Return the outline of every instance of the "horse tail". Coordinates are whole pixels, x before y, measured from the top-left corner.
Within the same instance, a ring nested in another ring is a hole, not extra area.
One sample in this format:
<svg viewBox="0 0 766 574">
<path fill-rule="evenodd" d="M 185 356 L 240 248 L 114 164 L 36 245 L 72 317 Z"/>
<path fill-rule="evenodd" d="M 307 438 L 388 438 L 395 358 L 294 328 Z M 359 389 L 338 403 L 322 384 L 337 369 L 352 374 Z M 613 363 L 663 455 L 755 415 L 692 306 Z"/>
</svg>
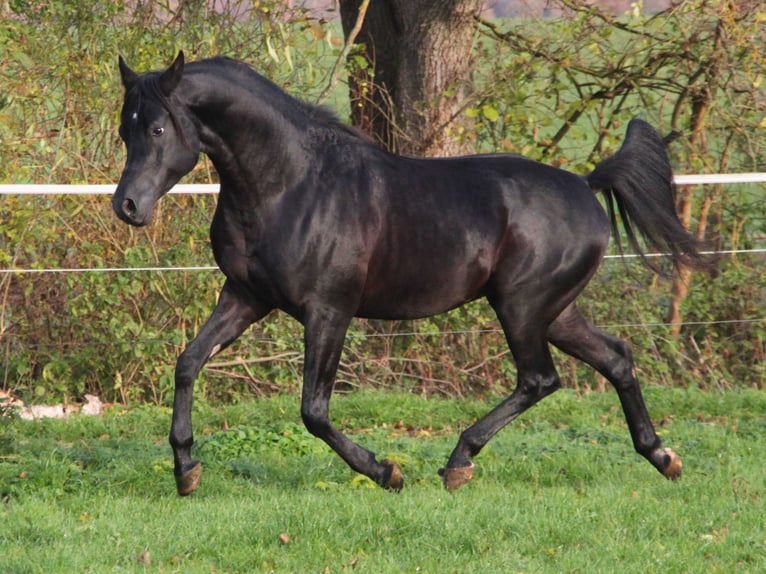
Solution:
<svg viewBox="0 0 766 574">
<path fill-rule="evenodd" d="M 639 119 L 633 119 L 628 125 L 626 137 L 620 149 L 612 156 L 599 163 L 586 179 L 591 188 L 605 193 L 607 210 L 618 247 L 623 251 L 618 231 L 617 212 L 620 217 L 630 244 L 646 265 L 656 271 L 660 271 L 646 257 L 635 230 L 652 247 L 669 253 L 676 265 L 681 264 L 698 268 L 706 267 L 707 263 L 700 253 L 701 243 L 683 227 L 676 213 L 672 171 L 665 144 L 651 125 Z"/>
</svg>

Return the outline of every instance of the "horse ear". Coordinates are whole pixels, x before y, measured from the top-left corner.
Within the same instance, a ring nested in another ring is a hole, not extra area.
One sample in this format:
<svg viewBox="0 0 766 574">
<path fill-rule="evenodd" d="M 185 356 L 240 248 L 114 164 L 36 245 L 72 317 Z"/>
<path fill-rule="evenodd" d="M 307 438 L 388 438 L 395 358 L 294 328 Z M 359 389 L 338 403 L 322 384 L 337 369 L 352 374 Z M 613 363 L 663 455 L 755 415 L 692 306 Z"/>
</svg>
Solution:
<svg viewBox="0 0 766 574">
<path fill-rule="evenodd" d="M 176 88 L 180 81 L 183 73 L 184 63 L 184 56 L 183 51 L 179 51 L 178 55 L 175 60 L 168 69 L 163 72 L 159 80 L 160 89 L 165 96 L 169 97 L 173 90 Z"/>
<path fill-rule="evenodd" d="M 129 67 L 121 55 L 119 57 L 119 68 L 123 85 L 126 90 L 130 89 L 137 79 L 138 75 Z"/>
</svg>

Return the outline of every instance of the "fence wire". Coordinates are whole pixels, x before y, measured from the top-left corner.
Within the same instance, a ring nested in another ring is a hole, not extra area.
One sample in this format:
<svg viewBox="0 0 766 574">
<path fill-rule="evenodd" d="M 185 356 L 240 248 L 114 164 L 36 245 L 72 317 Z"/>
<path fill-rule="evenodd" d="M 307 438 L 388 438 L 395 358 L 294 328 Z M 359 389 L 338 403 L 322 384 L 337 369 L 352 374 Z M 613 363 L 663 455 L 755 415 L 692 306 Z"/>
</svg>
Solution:
<svg viewBox="0 0 766 574">
<path fill-rule="evenodd" d="M 12 274 L 38 274 L 53 273 L 64 274 L 87 273 L 122 273 L 218 271 L 218 266 L 200 265 L 186 266 L 101 267 L 77 268 L 20 268 L 0 269 L 0 276 Z M 92 185 L 74 185 L 0 184 L 0 195 L 111 195 L 116 188 L 116 184 Z M 735 173 L 731 174 L 697 174 L 675 175 L 674 182 L 677 186 L 692 185 L 766 183 L 766 173 Z M 485 329 L 462 331 L 444 331 L 436 333 L 424 333 L 415 331 L 407 333 L 391 333 L 349 334 L 350 338 L 356 337 L 371 338 L 386 337 L 390 338 L 420 336 L 429 337 L 502 333 L 500 329 Z M 216 194 L 219 190 L 218 184 L 178 184 L 169 192 L 173 194 Z M 699 322 L 681 322 L 680 326 L 700 326 L 734 324 L 752 324 L 766 322 L 766 317 L 759 318 L 723 320 Z M 631 328 L 664 328 L 675 324 L 660 322 L 654 323 L 633 323 L 602 325 L 598 328 L 608 329 Z M 703 255 L 723 255 L 762 254 L 766 253 L 766 248 L 705 251 Z M 614 254 L 604 256 L 605 260 L 621 260 L 639 258 L 638 254 Z M 166 343 L 166 340 L 132 340 L 132 344 L 151 344 Z M 62 346 L 55 343 L 40 343 L 29 345 L 37 348 Z M 649 253 L 644 257 L 653 258 L 669 257 L 668 253 Z M 117 341 L 110 343 L 92 343 L 93 346 L 116 345 L 129 343 L 126 341 Z M 277 342 L 265 337 L 255 339 L 264 342 Z M 77 346 L 86 346 L 90 343 L 81 343 Z"/>
</svg>

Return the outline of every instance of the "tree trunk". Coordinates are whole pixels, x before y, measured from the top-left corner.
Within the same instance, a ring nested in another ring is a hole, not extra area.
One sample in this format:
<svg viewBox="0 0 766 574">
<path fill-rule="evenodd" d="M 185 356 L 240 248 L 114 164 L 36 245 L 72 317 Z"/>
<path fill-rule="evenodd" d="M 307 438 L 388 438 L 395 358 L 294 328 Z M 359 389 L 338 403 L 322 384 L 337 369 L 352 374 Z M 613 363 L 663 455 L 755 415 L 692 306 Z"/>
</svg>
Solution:
<svg viewBox="0 0 766 574">
<path fill-rule="evenodd" d="M 700 76 L 704 78 L 704 82 L 691 97 L 690 137 L 689 141 L 693 151 L 690 163 L 694 164 L 694 155 L 703 156 L 708 154 L 707 139 L 705 135 L 705 124 L 710 106 L 714 102 L 719 76 L 719 62 L 718 57 L 714 57 L 703 63 Z M 668 321 L 671 325 L 671 335 L 677 338 L 680 334 L 683 320 L 681 306 L 687 297 L 692 276 L 692 270 L 685 266 L 680 266 L 674 278 L 671 290 L 671 300 L 668 312 Z M 691 189 L 685 188 L 680 193 L 677 202 L 677 208 L 681 223 L 691 231 L 692 202 Z M 716 27 L 715 40 L 715 54 L 722 54 L 724 50 L 722 43 L 725 35 L 723 19 L 719 19 Z M 700 221 L 701 228 L 696 234 L 698 239 L 704 240 L 705 221 Z"/>
<path fill-rule="evenodd" d="M 482 0 L 371 0 L 357 41 L 368 65 L 359 65 L 358 52 L 349 59 L 351 66 L 350 89 L 353 123 L 370 134 L 391 150 L 402 154 L 435 156 L 456 155 L 469 152 L 471 148 L 461 136 L 467 117 L 461 112 L 469 89 L 475 21 L 481 10 Z M 356 22 L 362 0 L 339 0 L 344 33 L 347 37 Z"/>
</svg>

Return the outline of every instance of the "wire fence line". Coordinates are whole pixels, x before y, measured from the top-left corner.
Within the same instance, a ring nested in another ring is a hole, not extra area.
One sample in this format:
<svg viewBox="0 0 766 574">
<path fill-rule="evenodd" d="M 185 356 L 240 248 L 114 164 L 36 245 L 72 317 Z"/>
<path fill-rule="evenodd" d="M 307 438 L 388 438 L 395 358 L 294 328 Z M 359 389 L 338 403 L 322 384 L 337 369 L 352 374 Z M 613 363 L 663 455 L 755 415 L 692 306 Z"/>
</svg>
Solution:
<svg viewBox="0 0 766 574">
<path fill-rule="evenodd" d="M 220 269 L 216 266 L 175 266 L 171 267 L 110 267 L 78 268 L 43 268 L 39 269 L 33 268 L 22 268 L 0 269 L 0 274 L 32 274 L 55 273 L 107 273 L 130 272 L 157 272 L 180 271 L 215 271 Z"/>
<path fill-rule="evenodd" d="M 187 272 L 196 271 L 219 271 L 219 266 L 151 266 L 147 267 L 101 267 L 79 268 L 20 268 L 0 269 L 0 274 L 32 274 L 55 273 L 67 274 L 78 273 L 107 273 L 130 272 L 162 272 L 183 271 Z M 752 249 L 738 249 L 711 251 L 702 251 L 702 255 L 766 254 L 766 248 L 754 248 Z M 619 255 L 605 255 L 603 259 L 634 259 L 642 257 L 637 254 L 623 254 Z M 643 257 L 652 258 L 670 257 L 668 253 L 648 253 Z"/>
<path fill-rule="evenodd" d="M 217 271 L 218 267 L 214 265 L 194 265 L 190 266 L 97 267 L 75 268 L 22 268 L 0 269 L 0 276 L 10 274 L 32 274 L 55 273 L 63 274 L 86 273 L 180 272 Z M 117 184 L 0 184 L 0 195 L 112 195 Z M 754 172 L 750 173 L 706 174 L 694 174 L 678 175 L 674 176 L 674 183 L 678 186 L 727 184 L 766 183 L 766 173 Z M 500 329 L 483 329 L 485 330 L 427 332 L 349 334 L 350 337 L 372 338 L 381 337 L 442 336 L 465 334 L 500 333 Z M 169 193 L 174 194 L 201 195 L 218 194 L 219 184 L 177 184 Z M 682 326 L 694 326 L 736 324 L 750 324 L 766 322 L 766 317 L 755 318 L 694 322 L 681 322 Z M 754 248 L 752 249 L 733 249 L 702 252 L 705 255 L 766 254 L 766 248 Z M 657 323 L 631 323 L 598 326 L 605 329 L 630 328 L 655 328 L 671 326 L 671 323 L 655 322 Z M 642 256 L 636 254 L 617 254 L 604 256 L 607 260 L 634 259 Z M 154 344 L 168 342 L 163 340 L 134 340 L 130 343 Z M 644 257 L 653 258 L 670 256 L 665 253 L 649 253 Z M 56 342 L 37 346 L 57 346 Z M 263 337 L 258 341 L 269 341 L 269 338 Z M 115 341 L 115 345 L 128 343 Z M 92 343 L 100 346 L 106 343 Z"/>
<path fill-rule="evenodd" d="M 111 195 L 116 188 L 116 184 L 0 184 L 0 195 Z M 129 272 L 214 271 L 219 267 L 204 265 L 180 266 L 103 267 L 71 268 L 22 268 L 0 269 L 0 274 L 67 273 L 106 273 Z M 674 176 L 675 185 L 704 185 L 730 183 L 734 184 L 751 183 L 766 183 L 766 172 L 744 172 L 746 173 L 684 174 Z M 168 193 L 193 195 L 202 194 L 216 194 L 219 190 L 219 184 L 178 184 Z M 766 254 L 766 248 L 756 248 L 754 249 L 736 249 L 704 252 L 705 255 Z M 636 254 L 621 254 L 617 255 L 606 255 L 604 259 L 628 259 L 640 257 Z M 666 253 L 649 253 L 646 258 L 667 257 Z"/>
<path fill-rule="evenodd" d="M 346 336 L 346 342 L 362 341 L 370 339 L 390 339 L 415 337 L 430 338 L 437 338 L 464 335 L 502 335 L 503 331 L 499 327 L 489 329 L 477 329 L 426 331 L 410 331 L 390 333 L 365 333 L 357 331 L 349 331 Z M 178 341 L 171 341 L 167 339 L 133 339 L 117 341 L 92 341 L 72 343 L 50 342 L 26 343 L 27 348 L 65 348 L 108 347 L 123 345 L 162 345 L 167 344 L 178 345 Z M 620 323 L 595 325 L 598 329 L 607 330 L 670 327 L 676 325 L 668 322 L 650 322 L 646 323 Z M 683 326 L 700 326 L 766 323 L 766 317 L 749 319 L 736 319 L 709 321 L 692 321 L 678 323 Z M 297 345 L 303 344 L 303 335 L 297 334 L 293 336 L 274 337 L 262 335 L 251 336 L 245 340 L 257 343 L 283 344 L 287 341 L 292 341 Z"/>
</svg>

